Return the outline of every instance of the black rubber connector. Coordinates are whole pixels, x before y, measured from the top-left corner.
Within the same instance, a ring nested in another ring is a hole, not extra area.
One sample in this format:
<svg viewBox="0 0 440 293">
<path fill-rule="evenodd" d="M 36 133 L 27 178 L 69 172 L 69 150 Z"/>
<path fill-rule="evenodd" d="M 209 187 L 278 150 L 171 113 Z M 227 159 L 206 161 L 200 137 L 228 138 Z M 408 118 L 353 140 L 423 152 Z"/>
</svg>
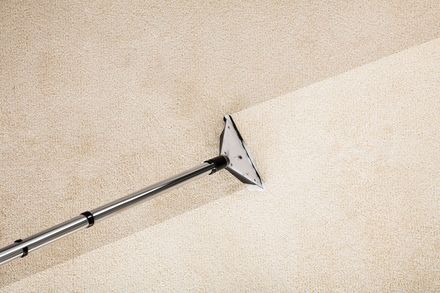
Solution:
<svg viewBox="0 0 440 293">
<path fill-rule="evenodd" d="M 226 167 L 228 167 L 227 166 L 229 162 L 227 157 L 223 156 L 218 156 L 216 157 L 215 157 L 205 161 L 207 163 L 214 164 L 214 168 L 215 167 L 211 172 L 210 175 Z"/>
<path fill-rule="evenodd" d="M 94 217 L 92 213 L 88 211 L 81 213 L 81 215 L 85 216 L 89 224 L 87 227 L 88 228 L 94 225 L 95 219 L 94 221 Z"/>
<path fill-rule="evenodd" d="M 27 246 L 25 247 L 23 247 L 22 250 L 22 254 L 21 258 L 25 257 L 26 256 L 27 256 L 29 251 Z M 13 242 L 15 243 L 20 243 L 24 240 L 20 239 L 18 239 Z"/>
</svg>

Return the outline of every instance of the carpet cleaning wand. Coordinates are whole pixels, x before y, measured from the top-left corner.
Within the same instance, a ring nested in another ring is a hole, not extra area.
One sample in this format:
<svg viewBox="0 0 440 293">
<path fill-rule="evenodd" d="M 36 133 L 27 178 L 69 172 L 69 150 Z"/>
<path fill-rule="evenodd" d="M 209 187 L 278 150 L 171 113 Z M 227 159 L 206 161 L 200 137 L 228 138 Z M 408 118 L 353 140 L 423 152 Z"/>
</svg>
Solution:
<svg viewBox="0 0 440 293">
<path fill-rule="evenodd" d="M 37 249 L 62 237 L 82 229 L 92 227 L 94 223 L 120 211 L 143 201 L 153 196 L 176 187 L 207 174 L 211 175 L 219 170 L 226 169 L 241 181 L 247 184 L 251 184 L 263 189 L 263 184 L 260 176 L 240 134 L 230 115 L 224 116 L 225 126 L 220 138 L 220 155 L 208 160 L 197 166 L 175 176 L 152 185 L 146 188 L 116 200 L 90 211 L 84 212 L 78 216 L 27 238 L 17 240 L 12 244 L 0 250 L 0 265 L 16 258 L 27 256 L 29 252 Z"/>
</svg>

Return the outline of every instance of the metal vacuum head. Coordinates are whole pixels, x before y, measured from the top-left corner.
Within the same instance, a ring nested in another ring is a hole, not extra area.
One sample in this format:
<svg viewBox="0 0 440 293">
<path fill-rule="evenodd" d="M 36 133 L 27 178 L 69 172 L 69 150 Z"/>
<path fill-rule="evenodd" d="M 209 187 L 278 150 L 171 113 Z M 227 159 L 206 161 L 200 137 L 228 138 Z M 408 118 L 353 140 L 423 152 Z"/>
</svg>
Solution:
<svg viewBox="0 0 440 293">
<path fill-rule="evenodd" d="M 226 168 L 228 171 L 244 183 L 248 184 L 255 185 L 261 189 L 264 189 L 263 184 L 260 176 L 251 157 L 243 139 L 240 134 L 236 125 L 230 115 L 224 116 L 225 126 L 220 138 L 220 155 L 227 157 L 229 162 Z"/>
</svg>

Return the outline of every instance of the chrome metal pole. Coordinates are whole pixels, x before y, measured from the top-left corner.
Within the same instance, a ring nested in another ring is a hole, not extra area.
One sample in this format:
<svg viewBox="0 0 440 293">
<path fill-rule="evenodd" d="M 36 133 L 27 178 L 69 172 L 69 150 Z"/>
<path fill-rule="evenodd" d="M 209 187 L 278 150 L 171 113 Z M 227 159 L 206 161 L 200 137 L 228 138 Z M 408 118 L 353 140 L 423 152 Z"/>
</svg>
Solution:
<svg viewBox="0 0 440 293">
<path fill-rule="evenodd" d="M 19 239 L 10 245 L 0 249 L 0 265 L 19 257 L 24 257 L 30 252 L 56 240 L 81 229 L 91 227 L 94 223 L 120 211 L 170 189 L 175 188 L 183 184 L 207 174 L 211 174 L 226 167 L 228 163 L 228 158 L 224 156 L 219 156 L 204 162 L 198 166 L 136 192 L 116 200 L 90 211 L 85 212 L 80 215 L 60 224 L 29 237 L 23 240 Z"/>
</svg>

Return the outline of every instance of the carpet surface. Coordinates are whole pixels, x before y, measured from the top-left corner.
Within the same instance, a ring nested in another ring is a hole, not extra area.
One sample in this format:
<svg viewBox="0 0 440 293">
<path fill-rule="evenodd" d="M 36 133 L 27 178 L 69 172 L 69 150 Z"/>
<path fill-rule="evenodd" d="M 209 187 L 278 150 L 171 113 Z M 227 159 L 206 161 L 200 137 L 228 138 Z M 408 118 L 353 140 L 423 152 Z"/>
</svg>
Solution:
<svg viewBox="0 0 440 293">
<path fill-rule="evenodd" d="M 0 246 L 7 245 L 16 239 L 26 237 L 81 213 L 190 167 L 216 154 L 224 114 L 238 111 L 415 45 L 440 37 L 440 5 L 438 1 L 331 1 L 300 1 L 273 3 L 265 1 L 223 1 L 219 2 L 171 1 L 6 1 L 0 3 Z M 66 238 L 21 260 L 0 267 L 0 286 L 4 286 L 72 259 L 241 190 L 243 186 L 226 173 L 164 195 L 84 232 Z"/>
<path fill-rule="evenodd" d="M 217 191 L 224 194 L 221 198 L 94 250 L 4 287 L 4 292 L 33 290 L 38 291 L 88 291 L 241 292 L 245 291 L 402 292 L 437 292 L 440 288 L 440 214 L 440 172 L 440 116 L 440 39 L 437 39 L 247 109 L 233 115 L 258 165 L 266 185 L 265 192 L 251 192 L 240 185 L 234 190 L 229 190 L 232 179 L 215 174 L 192 184 L 194 195 L 205 196 L 208 186 L 224 181 Z M 150 203 L 142 206 L 145 211 L 157 205 Z"/>
</svg>

